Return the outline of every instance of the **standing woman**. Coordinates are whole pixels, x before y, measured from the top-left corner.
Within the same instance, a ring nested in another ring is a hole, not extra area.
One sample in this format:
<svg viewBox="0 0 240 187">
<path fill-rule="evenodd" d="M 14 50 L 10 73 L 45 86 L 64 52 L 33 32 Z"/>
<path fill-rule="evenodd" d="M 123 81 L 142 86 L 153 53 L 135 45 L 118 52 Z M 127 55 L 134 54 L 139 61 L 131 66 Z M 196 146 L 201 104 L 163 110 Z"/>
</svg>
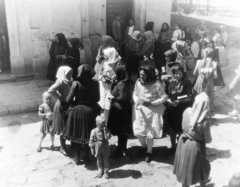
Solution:
<svg viewBox="0 0 240 187">
<path fill-rule="evenodd" d="M 145 41 L 145 43 L 143 49 L 139 52 L 139 56 L 143 57 L 142 58 L 146 55 L 150 54 L 154 54 L 154 50 L 155 48 L 154 44 L 155 40 L 154 35 L 153 36 L 152 31 L 147 31 L 143 34 Z"/>
<path fill-rule="evenodd" d="M 204 92 L 195 97 L 195 101 L 192 108 L 189 108 L 184 111 L 183 116 L 182 126 L 183 130 L 183 134 L 180 136 L 175 157 L 174 163 L 174 167 L 173 171 L 176 176 L 178 181 L 182 184 L 183 187 L 188 187 L 195 184 L 199 182 L 202 187 L 209 181 L 210 169 L 211 169 L 209 161 L 206 158 L 206 143 L 210 143 L 212 140 L 210 128 L 210 122 L 207 116 L 209 109 L 209 98 L 205 92 Z"/>
<path fill-rule="evenodd" d="M 167 114 L 169 125 L 172 131 L 170 134 L 171 142 L 172 146 L 171 151 L 175 151 L 176 149 L 176 135 L 182 133 L 182 116 L 185 109 L 192 106 L 193 101 L 194 97 L 193 99 L 192 85 L 190 80 L 186 79 L 186 74 L 184 71 L 183 67 L 178 65 L 176 65 L 172 67 L 172 69 L 173 79 L 171 79 L 169 84 L 167 84 L 166 94 L 167 93 L 169 98 L 168 101 L 169 105 L 167 107 Z"/>
<path fill-rule="evenodd" d="M 158 80 L 155 72 L 155 68 L 151 66 L 142 66 L 140 69 L 140 77 L 137 81 L 134 89 L 133 98 L 135 105 L 133 113 L 133 128 L 134 134 L 139 140 L 142 147 L 140 155 L 147 151 L 147 154 L 145 160 L 148 163 L 150 163 L 152 159 L 152 150 L 153 146 L 154 138 L 161 138 L 162 134 L 163 120 L 163 115 L 165 108 L 162 104 L 167 100 L 167 96 L 164 90 L 164 88 L 160 81 Z"/>
<path fill-rule="evenodd" d="M 61 145 L 60 150 L 61 153 L 66 154 L 66 151 L 65 140 L 62 135 L 65 124 L 64 123 L 64 119 L 65 111 L 67 110 L 66 105 L 66 99 L 69 93 L 72 83 L 72 69 L 67 66 L 62 66 L 58 69 L 56 77 L 57 79 L 55 83 L 48 89 L 48 92 L 58 99 L 54 106 L 53 113 L 52 130 L 52 134 L 60 135 L 60 141 Z"/>
<path fill-rule="evenodd" d="M 171 31 L 169 26 L 168 23 L 163 23 L 160 32 L 159 36 L 156 42 L 155 56 L 156 58 L 156 67 L 160 72 L 162 71 L 162 67 L 165 67 L 166 65 L 166 61 L 164 53 L 169 50 L 171 49 Z"/>
<path fill-rule="evenodd" d="M 55 35 L 55 37 L 56 41 L 52 42 L 52 44 L 49 51 L 50 57 L 50 61 L 48 65 L 47 72 L 47 79 L 51 81 L 55 81 L 56 79 L 56 73 L 58 69 L 61 65 L 65 65 L 65 63 L 67 59 L 67 57 L 68 43 L 66 39 L 64 34 L 63 33 L 59 33 Z"/>
<path fill-rule="evenodd" d="M 96 116 L 100 114 L 101 109 L 97 102 L 100 100 L 99 84 L 98 81 L 91 79 L 94 77 L 95 73 L 89 65 L 85 64 L 78 67 L 78 73 L 76 81 L 73 82 L 71 89 L 67 97 L 66 102 L 72 105 L 68 112 L 68 118 L 66 123 L 66 127 L 64 130 L 64 138 L 71 141 L 73 143 L 76 156 L 75 160 L 77 165 L 81 164 L 80 163 L 80 154 L 81 144 L 83 144 L 85 149 L 85 155 L 84 157 L 85 161 L 89 161 L 89 156 L 90 150 L 88 146 L 91 130 L 95 128 L 96 124 L 95 123 Z"/>
<path fill-rule="evenodd" d="M 193 41 L 192 35 L 190 29 L 189 25 L 188 27 L 187 25 L 184 29 L 185 34 L 185 38 L 184 39 L 189 45 L 190 47 Z"/>
<path fill-rule="evenodd" d="M 222 36 L 221 35 L 221 29 L 218 27 L 214 29 L 215 35 L 214 34 L 213 39 L 215 46 L 215 48 L 218 49 L 219 53 L 219 66 L 222 67 L 227 65 L 226 49 L 225 49 Z"/>
<path fill-rule="evenodd" d="M 206 25 L 205 21 L 201 20 L 203 21 L 200 21 L 199 26 L 197 28 L 195 32 L 195 37 L 197 40 L 198 41 L 203 38 L 208 38 L 209 32 L 209 31 Z M 205 35 L 206 37 L 203 36 Z"/>
<path fill-rule="evenodd" d="M 104 111 L 104 116 L 107 124 L 110 105 L 110 101 L 108 98 L 109 94 L 110 95 L 112 83 L 115 81 L 116 77 L 116 75 L 113 69 L 118 63 L 121 59 L 121 58 L 115 48 L 107 48 L 109 49 L 105 49 L 103 52 L 106 58 L 102 63 L 101 66 L 101 70 L 99 74 L 98 78 L 100 85 L 100 101 L 99 103 L 101 107 Z"/>
<path fill-rule="evenodd" d="M 214 101 L 214 90 L 213 79 L 216 78 L 217 78 L 217 74 L 216 67 L 217 69 L 217 64 L 216 62 L 212 60 L 213 56 L 213 49 L 210 48 L 206 48 L 203 53 L 205 59 L 197 61 L 197 63 L 195 69 L 193 73 L 195 75 L 199 74 L 198 75 L 196 82 L 194 86 L 194 91 L 198 94 L 202 93 L 204 89 L 204 84 L 206 84 L 206 88 L 205 89 L 206 93 L 210 99 L 210 111 L 212 110 Z"/>
<path fill-rule="evenodd" d="M 132 111 L 131 100 L 130 87 L 129 78 L 127 74 L 127 72 L 124 65 L 119 65 L 114 68 L 114 71 L 116 75 L 116 80 L 113 84 L 111 88 L 111 96 L 110 94 L 109 98 L 111 101 L 111 105 L 109 113 L 109 117 L 108 121 L 107 126 L 113 135 L 118 136 L 118 146 L 116 150 L 111 157 L 114 158 L 118 157 L 123 156 L 123 152 L 126 156 L 127 154 L 127 141 L 128 135 L 133 133 L 132 130 Z"/>
</svg>

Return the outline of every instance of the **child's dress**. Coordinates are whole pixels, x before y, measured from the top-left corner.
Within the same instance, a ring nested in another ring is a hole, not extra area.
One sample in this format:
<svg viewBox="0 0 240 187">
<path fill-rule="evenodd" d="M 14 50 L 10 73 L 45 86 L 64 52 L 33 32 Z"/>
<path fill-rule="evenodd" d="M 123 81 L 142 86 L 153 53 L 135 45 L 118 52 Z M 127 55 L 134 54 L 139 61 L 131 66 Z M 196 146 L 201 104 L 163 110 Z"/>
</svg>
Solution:
<svg viewBox="0 0 240 187">
<path fill-rule="evenodd" d="M 52 129 L 52 115 L 50 115 L 50 119 L 47 119 L 46 116 L 43 117 L 42 122 L 40 129 L 40 132 L 44 134 L 51 133 Z M 51 113 L 53 112 L 53 106 L 51 107 L 49 106 L 45 103 L 39 106 L 39 110 L 42 114 Z"/>
<path fill-rule="evenodd" d="M 89 145 L 91 149 L 95 149 L 95 157 L 103 156 L 104 158 L 108 158 L 110 154 L 109 145 L 109 141 L 107 140 L 111 138 L 111 134 L 109 129 L 105 127 L 103 128 L 106 130 L 101 130 L 98 128 L 93 129 L 91 132 Z"/>
</svg>

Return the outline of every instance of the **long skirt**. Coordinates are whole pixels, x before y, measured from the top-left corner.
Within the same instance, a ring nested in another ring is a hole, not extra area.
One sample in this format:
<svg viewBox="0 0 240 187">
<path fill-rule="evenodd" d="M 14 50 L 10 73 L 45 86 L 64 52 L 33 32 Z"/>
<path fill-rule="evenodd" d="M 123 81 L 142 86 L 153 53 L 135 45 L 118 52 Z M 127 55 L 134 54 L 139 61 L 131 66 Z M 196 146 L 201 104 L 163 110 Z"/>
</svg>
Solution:
<svg viewBox="0 0 240 187">
<path fill-rule="evenodd" d="M 49 80 L 54 81 L 56 80 L 56 75 L 57 71 L 61 64 L 60 60 L 54 59 L 56 58 L 51 58 L 49 62 L 47 70 L 47 74 L 46 78 Z"/>
<path fill-rule="evenodd" d="M 109 117 L 108 121 L 107 126 L 113 135 L 126 135 L 133 134 L 132 125 L 132 107 L 130 102 L 125 102 L 120 103 L 115 102 L 111 104 L 111 105 L 109 113 Z M 120 105 L 121 108 L 117 107 L 117 104 L 121 104 Z"/>
<path fill-rule="evenodd" d="M 99 105 L 100 105 L 102 109 L 107 110 L 111 109 L 110 108 L 110 100 L 108 98 L 109 94 L 110 96 L 111 84 L 108 84 L 101 81 L 99 81 L 100 89 L 100 98 Z"/>
<path fill-rule="evenodd" d="M 68 113 L 68 117 L 67 119 L 65 128 L 63 133 L 63 137 L 68 140 L 76 143 L 87 144 L 89 143 L 90 136 L 91 130 L 95 128 L 96 127 L 96 123 L 95 119 L 100 113 L 101 108 L 98 104 L 94 104 L 92 105 L 78 105 L 73 108 L 69 109 Z"/>
<path fill-rule="evenodd" d="M 159 138 L 161 138 L 162 134 L 163 122 L 163 116 L 165 108 L 163 105 L 153 105 L 148 107 L 142 106 L 138 106 L 137 109 L 134 107 L 133 112 L 133 127 L 134 135 L 138 137 L 146 137 L 150 139 Z"/>
<path fill-rule="evenodd" d="M 176 176 L 178 181 L 183 184 L 186 185 L 192 185 L 202 181 L 208 179 L 210 173 L 211 167 L 209 162 L 206 158 L 206 146 L 204 142 L 200 143 L 193 140 L 188 139 L 186 135 L 182 134 L 179 139 L 176 152 L 174 163 L 174 167 L 173 172 Z"/>
<path fill-rule="evenodd" d="M 216 48 L 218 49 L 219 53 L 219 66 L 222 67 L 227 65 L 227 57 L 226 50 L 224 46 L 217 46 Z"/>
<path fill-rule="evenodd" d="M 54 134 L 58 135 L 62 135 L 64 127 L 64 113 L 61 108 L 63 107 L 61 107 L 61 103 L 58 99 L 54 106 L 53 113 L 52 129 L 51 133 Z"/>
<path fill-rule="evenodd" d="M 160 73 L 162 71 L 162 67 L 165 67 L 166 65 L 166 58 L 164 54 L 167 51 L 171 49 L 171 43 L 169 42 L 165 43 L 162 43 L 157 46 L 155 52 L 156 61 L 155 64 L 156 62 L 156 67 Z"/>
<path fill-rule="evenodd" d="M 214 79 L 213 78 L 214 86 L 223 86 L 225 84 L 224 81 L 222 74 L 221 69 L 219 65 L 217 65 L 217 77 L 218 78 Z"/>
</svg>

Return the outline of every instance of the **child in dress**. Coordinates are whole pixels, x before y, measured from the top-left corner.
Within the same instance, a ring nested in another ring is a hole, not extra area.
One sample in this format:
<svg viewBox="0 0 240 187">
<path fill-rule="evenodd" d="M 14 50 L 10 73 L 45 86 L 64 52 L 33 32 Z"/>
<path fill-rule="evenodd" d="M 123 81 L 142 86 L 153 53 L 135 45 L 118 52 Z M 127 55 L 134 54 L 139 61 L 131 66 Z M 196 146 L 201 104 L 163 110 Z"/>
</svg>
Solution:
<svg viewBox="0 0 240 187">
<path fill-rule="evenodd" d="M 52 145 L 51 144 L 50 149 L 53 150 L 54 148 L 54 134 L 51 133 L 52 123 L 52 115 L 54 104 L 53 96 L 48 92 L 44 92 L 43 95 L 43 104 L 39 106 L 39 110 L 38 115 L 42 117 L 43 117 L 41 126 L 40 131 L 42 134 L 42 136 L 40 140 L 40 143 L 37 149 L 38 152 L 41 152 L 41 147 L 43 140 L 46 136 L 47 133 L 50 133 Z"/>
<path fill-rule="evenodd" d="M 96 121 L 96 125 L 97 127 L 91 131 L 89 146 L 90 146 L 92 155 L 94 155 L 97 159 L 97 164 L 99 172 L 97 176 L 97 177 L 101 178 L 105 172 L 105 178 L 108 179 L 109 179 L 109 154 L 110 154 L 108 138 L 109 139 L 111 138 L 111 134 L 110 131 L 105 125 L 106 122 L 103 116 L 97 116 Z"/>
</svg>

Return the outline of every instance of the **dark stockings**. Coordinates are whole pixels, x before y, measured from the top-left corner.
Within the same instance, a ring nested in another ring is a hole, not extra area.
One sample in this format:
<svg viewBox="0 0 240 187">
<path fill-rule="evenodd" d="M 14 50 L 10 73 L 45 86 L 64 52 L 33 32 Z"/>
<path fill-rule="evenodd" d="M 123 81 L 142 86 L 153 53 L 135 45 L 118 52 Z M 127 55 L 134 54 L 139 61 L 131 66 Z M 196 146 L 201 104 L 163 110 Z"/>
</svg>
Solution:
<svg viewBox="0 0 240 187">
<path fill-rule="evenodd" d="M 118 138 L 118 146 L 117 150 L 120 152 L 124 152 L 125 153 L 127 149 L 127 135 L 119 135 Z"/>
</svg>

